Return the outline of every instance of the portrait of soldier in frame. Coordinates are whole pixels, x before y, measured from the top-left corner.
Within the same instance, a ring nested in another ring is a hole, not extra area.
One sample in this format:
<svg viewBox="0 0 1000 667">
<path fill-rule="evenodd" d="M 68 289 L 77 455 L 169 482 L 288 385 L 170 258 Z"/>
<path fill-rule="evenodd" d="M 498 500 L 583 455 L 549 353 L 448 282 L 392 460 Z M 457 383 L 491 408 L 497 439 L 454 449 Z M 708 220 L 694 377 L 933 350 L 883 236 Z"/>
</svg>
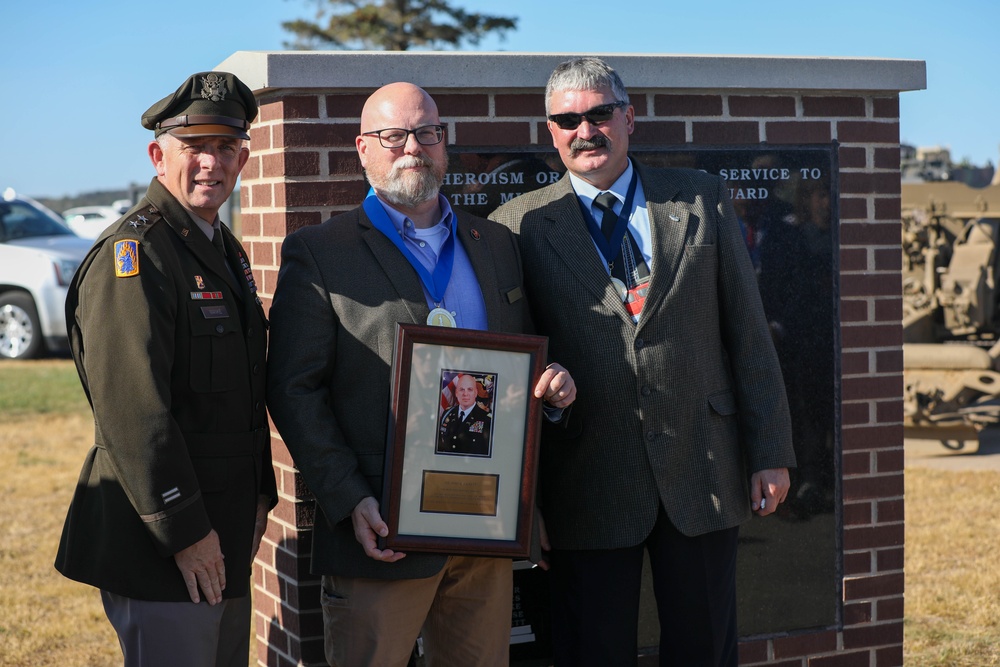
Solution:
<svg viewBox="0 0 1000 667">
<path fill-rule="evenodd" d="M 442 370 L 440 414 L 436 450 L 436 454 L 489 457 L 492 453 L 492 422 L 494 410 L 494 389 L 496 385 L 496 373 L 449 370 Z"/>
</svg>

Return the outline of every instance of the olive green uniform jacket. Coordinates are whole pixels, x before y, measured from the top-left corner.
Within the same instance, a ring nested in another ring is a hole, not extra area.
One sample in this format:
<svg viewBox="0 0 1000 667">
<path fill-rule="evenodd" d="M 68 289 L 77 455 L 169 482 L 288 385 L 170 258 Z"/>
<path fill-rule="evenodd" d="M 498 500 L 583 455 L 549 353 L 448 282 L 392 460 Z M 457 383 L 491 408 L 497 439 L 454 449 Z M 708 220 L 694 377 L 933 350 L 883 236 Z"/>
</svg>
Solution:
<svg viewBox="0 0 1000 667">
<path fill-rule="evenodd" d="M 63 530 L 55 565 L 65 576 L 132 599 L 185 602 L 190 597 L 172 555 L 217 531 L 226 566 L 226 598 L 249 594 L 250 557 L 259 495 L 277 501 L 265 406 L 266 322 L 244 249 L 227 229 L 224 236 L 232 269 L 179 203 L 154 178 L 143 201 L 102 234 L 72 280 L 67 301 L 67 320 L 72 353 L 95 416 L 95 445 L 87 455 Z"/>
</svg>

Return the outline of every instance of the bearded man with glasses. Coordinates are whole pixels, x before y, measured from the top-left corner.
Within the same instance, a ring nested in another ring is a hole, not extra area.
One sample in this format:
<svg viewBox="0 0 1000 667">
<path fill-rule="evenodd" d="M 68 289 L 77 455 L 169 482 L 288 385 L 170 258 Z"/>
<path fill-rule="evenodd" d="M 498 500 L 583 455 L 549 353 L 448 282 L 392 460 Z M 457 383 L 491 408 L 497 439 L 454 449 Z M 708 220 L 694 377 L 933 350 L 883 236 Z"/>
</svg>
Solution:
<svg viewBox="0 0 1000 667">
<path fill-rule="evenodd" d="M 723 180 L 692 169 L 649 169 L 627 155 L 636 115 L 619 75 L 599 58 L 580 58 L 560 64 L 549 78 L 545 96 L 548 128 L 568 172 L 558 183 L 513 199 L 491 215 L 518 235 L 528 293 L 539 332 L 549 337 L 549 351 L 572 369 L 579 388 L 578 404 L 562 428 L 543 433 L 539 482 L 540 503 L 551 546 L 549 557 L 554 651 L 556 667 L 636 665 L 639 594 L 644 552 L 649 553 L 660 624 L 659 665 L 736 667 L 738 661 L 735 582 L 738 525 L 752 515 L 770 515 L 785 498 L 794 461 L 787 398 L 758 293 L 755 275 Z"/>
<path fill-rule="evenodd" d="M 388 428 L 393 341 L 397 322 L 440 325 L 510 333 L 529 333 L 532 327 L 522 289 L 521 263 L 513 235 L 502 226 L 451 207 L 439 192 L 447 167 L 445 132 L 432 97 L 410 83 L 393 83 L 374 92 L 364 105 L 356 147 L 371 189 L 362 206 L 291 234 L 282 243 L 282 261 L 271 309 L 268 400 L 271 416 L 320 510 L 313 531 L 311 572 L 320 576 L 327 662 L 338 667 L 405 667 L 418 635 L 422 635 L 428 665 L 450 667 L 502 667 L 508 664 L 512 598 L 512 567 L 510 559 L 396 552 L 378 548 L 377 538 L 389 534 L 379 508 Z M 533 391 L 549 405 L 547 413 L 555 421 L 576 396 L 573 380 L 559 364 L 550 364 Z"/>
</svg>

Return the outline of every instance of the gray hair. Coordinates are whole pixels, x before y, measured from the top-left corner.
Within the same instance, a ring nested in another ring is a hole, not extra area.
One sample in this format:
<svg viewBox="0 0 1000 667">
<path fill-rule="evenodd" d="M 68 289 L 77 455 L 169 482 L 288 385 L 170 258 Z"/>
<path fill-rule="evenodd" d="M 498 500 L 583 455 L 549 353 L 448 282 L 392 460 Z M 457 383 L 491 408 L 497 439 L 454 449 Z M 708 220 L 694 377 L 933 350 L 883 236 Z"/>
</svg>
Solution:
<svg viewBox="0 0 1000 667">
<path fill-rule="evenodd" d="M 546 87 L 545 96 L 545 111 L 548 116 L 550 112 L 550 99 L 553 92 L 569 90 L 594 90 L 604 87 L 609 87 L 619 102 L 629 103 L 628 93 L 621 79 L 616 71 L 599 58 L 593 57 L 582 57 L 569 60 L 559 64 L 551 74 Z"/>
</svg>

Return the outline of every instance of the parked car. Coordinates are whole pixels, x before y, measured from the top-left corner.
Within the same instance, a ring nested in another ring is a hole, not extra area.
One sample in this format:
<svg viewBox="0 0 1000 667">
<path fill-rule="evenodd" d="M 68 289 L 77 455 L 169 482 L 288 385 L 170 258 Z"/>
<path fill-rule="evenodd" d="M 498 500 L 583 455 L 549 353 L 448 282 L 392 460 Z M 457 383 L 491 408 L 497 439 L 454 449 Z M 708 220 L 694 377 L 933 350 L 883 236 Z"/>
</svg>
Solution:
<svg viewBox="0 0 1000 667">
<path fill-rule="evenodd" d="M 122 215 L 132 208 L 133 204 L 132 200 L 128 199 L 120 199 L 112 202 L 111 207 L 117 211 L 119 215 Z"/>
<path fill-rule="evenodd" d="M 92 245 L 90 240 L 81 238 L 68 228 L 57 214 L 32 199 L 18 195 L 9 187 L 0 198 L 0 359 L 26 359 L 39 356 L 46 351 L 59 352 L 69 348 L 64 310 L 68 286 L 73 275 Z"/>
<path fill-rule="evenodd" d="M 117 221 L 121 216 L 121 212 L 113 206 L 83 206 L 68 209 L 62 213 L 67 225 L 79 236 L 90 239 L 95 239 L 111 224 Z"/>
</svg>

